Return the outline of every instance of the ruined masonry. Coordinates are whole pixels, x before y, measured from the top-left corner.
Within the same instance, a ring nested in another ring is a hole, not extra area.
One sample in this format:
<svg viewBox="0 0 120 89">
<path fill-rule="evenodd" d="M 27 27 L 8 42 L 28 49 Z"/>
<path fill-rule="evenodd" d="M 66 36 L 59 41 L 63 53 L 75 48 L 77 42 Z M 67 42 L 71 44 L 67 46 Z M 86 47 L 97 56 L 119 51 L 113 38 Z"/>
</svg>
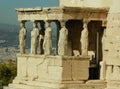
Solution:
<svg viewBox="0 0 120 89">
<path fill-rule="evenodd" d="M 11 84 L 4 89 L 120 89 L 120 5 L 119 7 L 120 0 L 60 0 L 60 7 L 47 7 L 25 8 L 20 8 L 16 9 L 18 16 L 18 20 L 20 23 L 21 29 L 19 35 L 19 40 L 20 52 L 17 56 L 17 75 Z M 27 29 L 25 24 L 29 21 L 33 23 L 33 29 L 31 32 L 31 49 L 29 54 L 26 53 L 26 41 Z M 55 47 L 53 45 L 53 33 L 56 29 L 56 42 L 54 43 Z M 56 27 L 54 30 L 50 24 L 54 23 Z"/>
</svg>

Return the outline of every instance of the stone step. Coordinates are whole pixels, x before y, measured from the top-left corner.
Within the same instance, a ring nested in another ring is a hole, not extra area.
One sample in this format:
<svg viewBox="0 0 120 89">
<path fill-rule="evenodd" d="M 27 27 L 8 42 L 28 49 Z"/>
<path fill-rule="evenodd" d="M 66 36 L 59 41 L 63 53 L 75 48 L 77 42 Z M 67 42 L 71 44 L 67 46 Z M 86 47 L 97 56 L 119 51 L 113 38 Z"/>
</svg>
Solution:
<svg viewBox="0 0 120 89">
<path fill-rule="evenodd" d="M 9 84 L 9 89 L 35 89 L 31 86 L 29 86 L 22 84 Z"/>
<path fill-rule="evenodd" d="M 51 87 L 51 88 L 47 86 L 46 87 L 33 85 L 17 84 L 11 84 L 10 83 L 9 88 L 3 88 L 6 89 L 105 89 L 105 86 L 102 84 L 68 84 L 63 88 L 58 87 L 54 88 Z M 108 87 L 107 89 L 109 89 Z M 114 89 L 114 88 L 113 87 L 113 89 Z M 116 88 L 115 87 L 115 89 L 116 89 Z"/>
</svg>

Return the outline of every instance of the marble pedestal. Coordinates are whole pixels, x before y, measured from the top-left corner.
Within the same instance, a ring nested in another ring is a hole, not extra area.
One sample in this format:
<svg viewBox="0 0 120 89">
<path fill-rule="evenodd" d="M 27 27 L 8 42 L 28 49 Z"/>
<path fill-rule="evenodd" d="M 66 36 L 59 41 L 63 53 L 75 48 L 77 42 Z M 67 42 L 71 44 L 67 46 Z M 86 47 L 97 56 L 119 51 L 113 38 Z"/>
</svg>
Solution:
<svg viewBox="0 0 120 89">
<path fill-rule="evenodd" d="M 77 89 L 81 86 L 82 87 L 86 87 L 86 81 L 88 80 L 89 76 L 89 57 L 85 57 L 79 56 L 75 57 L 71 56 L 53 56 L 35 55 L 25 55 L 27 54 L 22 55 L 18 54 L 17 57 L 17 75 L 15 79 L 14 79 L 12 84 L 9 84 L 9 85 L 8 89 Z M 92 87 L 91 85 L 90 87 Z M 80 88 L 82 89 L 84 88 Z M 89 87 L 89 84 L 88 85 Z"/>
</svg>

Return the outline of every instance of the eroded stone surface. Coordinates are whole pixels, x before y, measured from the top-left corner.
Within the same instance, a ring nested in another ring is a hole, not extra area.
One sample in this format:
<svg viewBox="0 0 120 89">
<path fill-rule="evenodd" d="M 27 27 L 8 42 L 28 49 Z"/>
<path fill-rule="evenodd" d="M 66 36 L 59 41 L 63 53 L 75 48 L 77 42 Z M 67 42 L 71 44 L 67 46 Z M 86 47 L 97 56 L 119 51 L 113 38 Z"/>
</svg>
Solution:
<svg viewBox="0 0 120 89">
<path fill-rule="evenodd" d="M 106 80 L 108 81 L 107 88 L 105 89 L 119 89 L 120 87 L 119 85 L 120 81 L 120 29 L 119 31 L 120 27 L 120 22 L 119 24 L 120 18 L 120 8 L 118 3 L 120 3 L 120 0 L 117 0 L 113 2 L 113 4 L 110 9 L 107 20 L 108 21 L 107 25 L 106 34 L 105 40 L 106 39 L 105 43 L 105 47 L 104 45 L 106 52 L 106 54 L 104 60 L 105 58 L 106 64 L 106 68 L 107 66 L 106 73 Z"/>
<path fill-rule="evenodd" d="M 111 3 L 112 5 L 112 0 L 105 0 L 107 1 L 103 0 L 74 0 L 76 1 L 72 0 L 60 0 L 60 5 L 62 6 L 66 6 L 79 7 L 110 7 Z"/>
<path fill-rule="evenodd" d="M 19 67 L 17 72 L 17 76 L 14 81 L 13 83 L 17 84 L 17 85 L 21 84 L 25 84 L 24 83 L 29 86 L 29 83 L 32 84 L 31 82 L 33 82 L 35 84 L 31 86 L 37 87 L 37 81 L 39 85 L 40 85 L 44 83 L 48 83 L 49 86 L 45 85 L 44 86 L 44 87 L 48 86 L 47 87 L 54 85 L 55 85 L 53 88 L 55 87 L 59 89 L 62 85 L 62 83 L 65 84 L 70 82 L 71 83 L 76 82 L 76 83 L 84 80 L 88 80 L 89 72 L 89 57 L 84 58 L 82 57 L 70 57 L 64 56 L 66 57 L 58 56 L 50 56 L 32 55 L 27 55 L 23 54 L 25 55 L 18 55 L 18 59 L 19 59 L 18 63 L 18 67 Z M 24 64 L 25 65 L 21 67 L 22 64 Z M 57 83 L 57 87 L 56 84 L 56 82 Z M 63 87 L 65 87 L 64 85 Z M 54 84 L 51 84 L 52 83 Z"/>
</svg>

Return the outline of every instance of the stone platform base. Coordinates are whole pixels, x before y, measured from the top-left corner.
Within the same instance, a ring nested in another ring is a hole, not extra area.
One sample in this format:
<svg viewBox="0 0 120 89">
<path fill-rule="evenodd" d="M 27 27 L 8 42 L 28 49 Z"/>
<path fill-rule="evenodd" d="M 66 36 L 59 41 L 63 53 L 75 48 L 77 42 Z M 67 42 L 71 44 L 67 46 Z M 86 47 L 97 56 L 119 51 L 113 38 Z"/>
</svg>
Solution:
<svg viewBox="0 0 120 89">
<path fill-rule="evenodd" d="M 120 81 L 109 81 L 107 84 L 107 88 L 104 89 L 120 89 Z"/>
<path fill-rule="evenodd" d="M 97 80 L 90 80 L 88 81 L 89 76 L 90 58 L 89 56 L 85 57 L 79 56 L 76 57 L 72 56 L 54 56 L 36 55 L 17 55 L 17 75 L 15 79 L 14 79 L 12 84 L 8 84 L 10 85 L 6 88 L 3 89 L 105 89 L 106 85 L 107 84 L 103 81 Z"/>
<path fill-rule="evenodd" d="M 73 81 L 75 82 L 71 81 L 72 82 L 69 81 L 58 83 L 41 82 L 33 81 L 35 82 L 31 81 L 22 81 L 18 83 L 16 82 L 18 81 L 14 81 L 14 83 L 10 84 L 9 83 L 9 87 L 3 89 L 105 89 L 106 85 L 106 82 L 98 80 L 90 80 L 88 81 L 84 82 L 86 81 Z"/>
</svg>

